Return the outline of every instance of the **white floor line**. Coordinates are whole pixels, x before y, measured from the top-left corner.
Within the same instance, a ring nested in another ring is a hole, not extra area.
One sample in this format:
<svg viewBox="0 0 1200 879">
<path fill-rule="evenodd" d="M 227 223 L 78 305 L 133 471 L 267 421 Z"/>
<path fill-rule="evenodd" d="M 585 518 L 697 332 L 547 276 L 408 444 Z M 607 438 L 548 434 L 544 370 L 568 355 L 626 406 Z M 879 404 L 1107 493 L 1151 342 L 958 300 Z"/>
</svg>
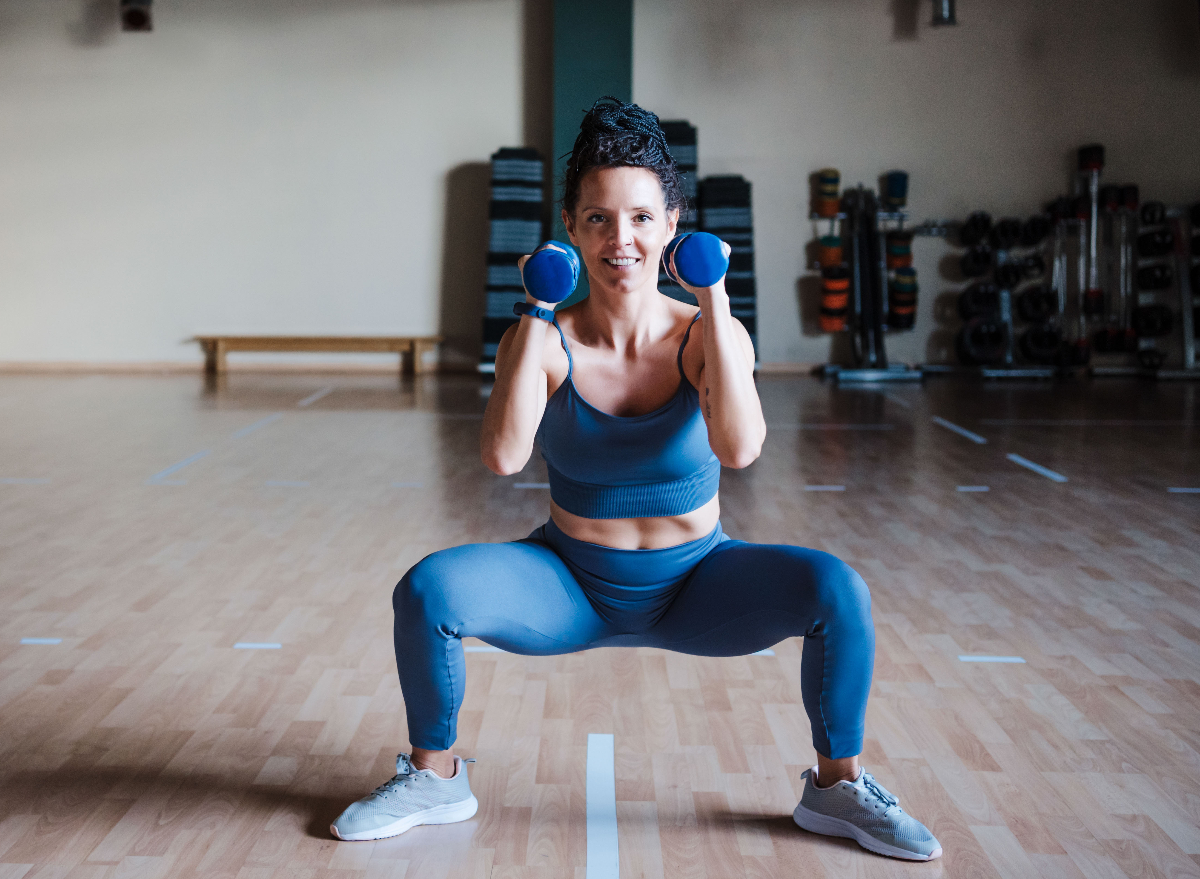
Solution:
<svg viewBox="0 0 1200 879">
<path fill-rule="evenodd" d="M 767 648 L 756 652 L 750 655 L 759 656 L 775 656 L 775 650 Z"/>
<path fill-rule="evenodd" d="M 963 662 L 996 663 L 1025 664 L 1026 660 L 1018 656 L 998 656 L 976 655 L 959 655 L 958 659 Z"/>
<path fill-rule="evenodd" d="M 1181 494 L 1200 494 L 1200 487 L 1170 487 L 1166 490 L 1170 493 Z"/>
<path fill-rule="evenodd" d="M 913 408 L 913 404 L 894 395 L 890 394 L 883 394 L 885 399 L 902 407 L 908 409 Z"/>
<path fill-rule="evenodd" d="M 248 435 L 253 432 L 277 421 L 283 417 L 283 413 L 277 412 L 238 430 L 231 435 L 231 439 L 238 439 Z"/>
<path fill-rule="evenodd" d="M 282 645 L 278 643 L 264 642 L 238 642 L 233 645 L 235 649 L 264 650 L 281 649 Z"/>
<path fill-rule="evenodd" d="M 309 487 L 310 483 L 306 481 L 267 480 L 263 484 L 269 487 Z"/>
<path fill-rule="evenodd" d="M 174 484 L 184 484 L 181 482 L 162 482 L 166 477 L 203 458 L 210 454 L 211 450 L 203 450 L 151 476 L 146 482 L 151 483 Z"/>
<path fill-rule="evenodd" d="M 619 864 L 615 788 L 615 759 L 613 734 L 588 734 L 586 777 L 586 836 L 587 840 L 586 879 L 619 879 Z"/>
<path fill-rule="evenodd" d="M 1068 482 L 1068 478 L 1058 473 L 1016 454 L 1011 453 L 1006 455 L 1007 459 L 1040 475 L 1059 483 L 1064 483 Z"/>
<path fill-rule="evenodd" d="M 471 653 L 500 653 L 507 652 L 500 648 L 490 645 L 483 644 L 485 645 L 463 645 L 464 652 Z"/>
<path fill-rule="evenodd" d="M 822 492 L 845 492 L 845 485 L 807 485 L 803 487 L 805 491 Z"/>
<path fill-rule="evenodd" d="M 956 487 L 956 492 L 973 493 L 989 492 L 990 488 L 987 486 L 977 486 L 965 485 Z"/>
<path fill-rule="evenodd" d="M 298 402 L 296 407 L 306 407 L 328 395 L 334 392 L 334 387 L 326 387 L 307 396 Z"/>
<path fill-rule="evenodd" d="M 549 483 L 538 483 L 529 482 L 525 483 L 514 483 L 513 485 L 514 489 L 549 489 L 550 487 Z"/>
<path fill-rule="evenodd" d="M 25 638 L 21 638 L 19 643 L 23 645 L 56 645 L 62 643 L 62 638 L 28 637 Z"/>
<path fill-rule="evenodd" d="M 0 484 L 15 485 L 40 485 L 49 483 L 51 479 L 45 478 L 6 477 L 0 478 Z"/>
<path fill-rule="evenodd" d="M 988 440 L 980 435 L 959 426 L 947 420 L 937 416 L 931 418 L 934 423 L 968 439 L 977 444 L 987 444 Z"/>
</svg>

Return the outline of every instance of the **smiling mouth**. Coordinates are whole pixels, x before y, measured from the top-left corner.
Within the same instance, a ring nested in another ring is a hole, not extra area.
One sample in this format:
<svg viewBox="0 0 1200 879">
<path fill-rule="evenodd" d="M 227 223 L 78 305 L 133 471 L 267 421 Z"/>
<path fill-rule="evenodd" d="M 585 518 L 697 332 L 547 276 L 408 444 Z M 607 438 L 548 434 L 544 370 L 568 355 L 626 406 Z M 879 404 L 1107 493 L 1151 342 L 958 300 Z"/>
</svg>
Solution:
<svg viewBox="0 0 1200 879">
<path fill-rule="evenodd" d="M 639 260 L 635 258 L 615 258 L 617 259 L 607 258 L 603 260 L 608 264 L 614 266 L 628 266 L 636 264 Z"/>
</svg>

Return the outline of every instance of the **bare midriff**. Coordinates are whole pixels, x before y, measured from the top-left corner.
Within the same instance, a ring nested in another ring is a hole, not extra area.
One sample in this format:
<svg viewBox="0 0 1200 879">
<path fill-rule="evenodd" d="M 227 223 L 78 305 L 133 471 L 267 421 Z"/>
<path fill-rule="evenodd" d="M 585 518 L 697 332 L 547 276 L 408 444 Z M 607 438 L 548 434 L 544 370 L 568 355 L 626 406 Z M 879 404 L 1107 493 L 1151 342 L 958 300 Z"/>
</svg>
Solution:
<svg viewBox="0 0 1200 879">
<path fill-rule="evenodd" d="M 668 548 L 702 538 L 708 535 L 716 525 L 720 516 L 719 497 L 715 497 L 696 510 L 676 516 L 614 519 L 591 519 L 568 513 L 551 500 L 551 517 L 560 529 L 569 536 L 581 541 L 623 550 Z"/>
</svg>

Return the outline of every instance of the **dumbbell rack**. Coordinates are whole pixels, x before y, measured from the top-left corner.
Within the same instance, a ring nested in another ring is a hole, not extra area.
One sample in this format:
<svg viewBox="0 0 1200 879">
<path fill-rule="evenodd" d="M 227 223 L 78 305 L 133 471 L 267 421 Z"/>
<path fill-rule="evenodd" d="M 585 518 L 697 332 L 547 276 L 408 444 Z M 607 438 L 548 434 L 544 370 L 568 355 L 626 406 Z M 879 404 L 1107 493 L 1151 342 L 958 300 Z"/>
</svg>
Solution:
<svg viewBox="0 0 1200 879">
<path fill-rule="evenodd" d="M 889 278 L 886 260 L 886 236 L 889 231 L 902 230 L 908 217 L 906 211 L 882 211 L 877 209 L 874 192 L 860 186 L 845 191 L 844 198 L 859 207 L 853 211 L 839 211 L 835 216 L 825 217 L 809 214 L 814 222 L 829 220 L 831 233 L 838 223 L 843 224 L 842 240 L 849 243 L 851 279 L 847 328 L 850 333 L 856 366 L 851 368 L 828 364 L 822 367 L 819 373 L 840 383 L 912 382 L 923 380 L 923 372 L 904 364 L 889 364 L 886 352 L 885 336 L 888 307 Z M 874 217 L 874 235 L 860 225 Z"/>
<path fill-rule="evenodd" d="M 1168 209 L 1167 214 L 1167 225 L 1172 230 L 1175 240 L 1173 256 L 1180 303 L 1180 321 L 1182 333 L 1182 367 L 1178 369 L 1158 369 L 1155 377 L 1161 379 L 1200 379 L 1200 369 L 1196 361 L 1196 317 L 1200 304 L 1200 298 L 1192 287 L 1191 267 L 1200 260 L 1200 253 L 1189 249 L 1192 236 L 1200 235 L 1200 229 L 1193 225 L 1188 229 L 1182 210 Z"/>
</svg>

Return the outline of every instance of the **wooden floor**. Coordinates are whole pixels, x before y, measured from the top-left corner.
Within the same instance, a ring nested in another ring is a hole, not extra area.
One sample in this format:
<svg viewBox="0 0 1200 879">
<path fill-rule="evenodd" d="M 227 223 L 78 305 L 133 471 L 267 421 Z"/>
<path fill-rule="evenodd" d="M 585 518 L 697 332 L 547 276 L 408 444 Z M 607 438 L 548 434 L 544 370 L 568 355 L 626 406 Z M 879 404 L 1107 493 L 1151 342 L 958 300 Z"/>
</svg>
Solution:
<svg viewBox="0 0 1200 879">
<path fill-rule="evenodd" d="M 1167 490 L 1200 487 L 1200 393 L 1194 385 L 1123 382 L 1001 385 L 946 379 L 883 391 L 841 389 L 806 378 L 766 377 L 759 381 L 771 429 L 761 461 L 723 478 L 724 525 L 734 537 L 823 548 L 848 560 L 872 585 L 878 647 L 864 762 L 943 842 L 946 857 L 932 864 L 901 863 L 798 830 L 789 817 L 813 752 L 799 693 L 800 641 L 777 644 L 775 656 L 703 660 L 652 650 L 607 649 L 551 659 L 471 652 L 458 753 L 477 758 L 471 781 L 482 806 L 476 819 L 375 843 L 335 843 L 326 827 L 345 805 L 385 779 L 408 740 L 392 652 L 390 591 L 407 566 L 439 547 L 523 536 L 546 517 L 547 492 L 513 487 L 546 478 L 539 460 L 518 477 L 496 478 L 479 463 L 480 383 L 472 378 L 234 374 L 217 386 L 189 377 L 0 376 L 0 879 L 135 877 L 574 877 L 586 876 L 585 775 L 588 733 L 614 734 L 621 877 L 1175 877 L 1200 875 L 1200 494 Z M 959 655 L 1022 656 L 1024 665 L 962 662 Z M 1059 483 L 1006 457 L 1012 453 L 1067 478 Z M 936 416 L 987 440 L 980 444 L 933 420 Z M 235 649 L 237 642 L 280 643 L 280 649 Z"/>
</svg>

